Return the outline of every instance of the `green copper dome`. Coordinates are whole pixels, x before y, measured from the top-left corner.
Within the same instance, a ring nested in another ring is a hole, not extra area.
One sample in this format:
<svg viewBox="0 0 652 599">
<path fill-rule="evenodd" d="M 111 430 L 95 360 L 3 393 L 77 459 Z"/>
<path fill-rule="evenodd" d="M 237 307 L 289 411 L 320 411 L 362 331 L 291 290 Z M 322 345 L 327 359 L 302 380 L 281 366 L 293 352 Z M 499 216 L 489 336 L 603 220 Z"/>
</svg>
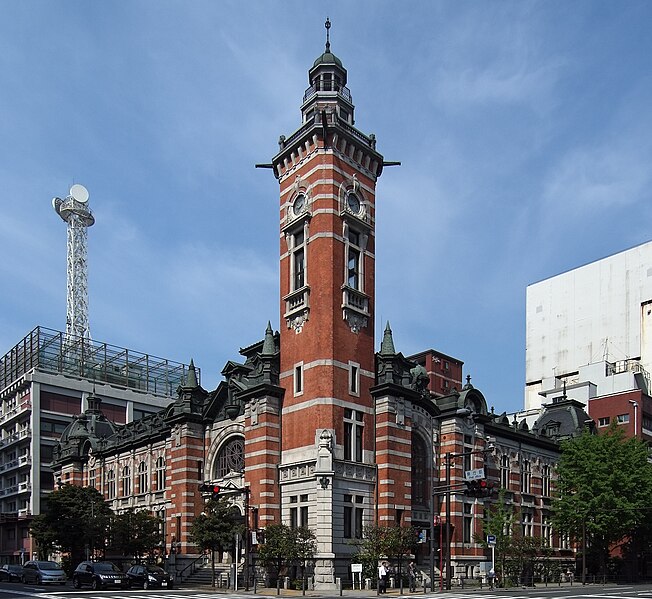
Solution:
<svg viewBox="0 0 652 599">
<path fill-rule="evenodd" d="M 342 61 L 329 51 L 326 51 L 319 57 L 314 61 L 313 68 L 318 66 L 322 64 L 334 64 L 343 69 Z"/>
</svg>

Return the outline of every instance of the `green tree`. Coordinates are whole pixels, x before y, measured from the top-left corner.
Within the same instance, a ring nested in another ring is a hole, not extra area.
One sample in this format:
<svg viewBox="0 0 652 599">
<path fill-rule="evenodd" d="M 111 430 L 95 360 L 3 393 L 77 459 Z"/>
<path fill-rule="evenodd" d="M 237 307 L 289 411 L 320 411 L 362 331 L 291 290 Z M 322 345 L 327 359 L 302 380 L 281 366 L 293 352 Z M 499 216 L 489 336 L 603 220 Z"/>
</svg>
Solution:
<svg viewBox="0 0 652 599">
<path fill-rule="evenodd" d="M 215 551 L 226 547 L 230 547 L 236 534 L 242 534 L 244 530 L 241 517 L 236 508 L 221 496 L 216 499 L 210 499 L 206 504 L 204 512 L 195 518 L 191 527 L 190 536 L 193 542 L 203 550 L 211 550 L 212 587 L 215 587 L 216 580 L 215 573 Z"/>
<path fill-rule="evenodd" d="M 553 523 L 557 529 L 568 534 L 583 546 L 583 551 L 589 545 L 597 563 L 593 563 L 591 554 L 587 554 L 589 569 L 606 574 L 610 550 L 615 546 L 626 543 L 640 526 L 649 518 L 649 498 L 652 493 L 652 465 L 648 462 L 649 452 L 645 443 L 635 438 L 625 438 L 623 430 L 614 424 L 606 433 L 598 435 L 586 434 L 562 443 L 560 460 L 558 466 L 558 497 L 553 503 Z"/>
<path fill-rule="evenodd" d="M 412 554 L 418 538 L 418 531 L 411 527 L 387 526 L 374 525 L 364 526 L 362 539 L 357 539 L 350 542 L 356 547 L 355 561 L 363 564 L 363 577 L 378 581 L 378 565 L 381 559 L 387 558 L 397 561 L 399 570 L 398 575 L 402 578 L 402 563 L 404 558 Z"/>
<path fill-rule="evenodd" d="M 496 540 L 494 547 L 495 571 L 499 581 L 507 580 L 507 564 L 508 556 L 512 554 L 512 548 L 514 536 L 514 525 L 516 521 L 516 515 L 511 505 L 506 502 L 506 490 L 501 487 L 496 501 L 492 501 L 486 508 L 486 517 L 483 522 L 483 533 L 481 537 L 476 536 L 476 542 L 486 548 L 490 548 L 487 542 L 487 535 L 493 535 Z"/>
<path fill-rule="evenodd" d="M 130 509 L 120 514 L 114 515 L 111 520 L 111 548 L 125 556 L 130 555 L 136 557 L 141 557 L 148 554 L 152 555 L 161 542 L 161 520 L 146 510 L 135 511 Z"/>
<path fill-rule="evenodd" d="M 305 585 L 305 572 L 307 561 L 313 559 L 317 549 L 316 537 L 312 530 L 306 527 L 301 527 L 291 530 L 290 540 L 291 546 L 291 554 L 293 561 L 297 562 L 300 568 L 302 585 Z"/>
<path fill-rule="evenodd" d="M 72 565 L 83 560 L 87 554 L 92 555 L 98 550 L 103 551 L 107 537 L 109 520 L 112 512 L 99 491 L 91 487 L 80 487 L 72 485 L 66 485 L 48 495 L 44 507 L 44 512 L 33 519 L 30 530 L 41 551 L 56 548 L 63 552 L 70 554 Z"/>
<path fill-rule="evenodd" d="M 281 576 L 285 567 L 289 566 L 291 560 L 293 555 L 293 543 L 291 539 L 291 529 L 287 526 L 283 524 L 271 524 L 266 527 L 264 533 L 264 542 L 258 546 L 258 558 L 260 563 L 267 567 L 273 567 L 276 571 L 277 579 Z"/>
</svg>

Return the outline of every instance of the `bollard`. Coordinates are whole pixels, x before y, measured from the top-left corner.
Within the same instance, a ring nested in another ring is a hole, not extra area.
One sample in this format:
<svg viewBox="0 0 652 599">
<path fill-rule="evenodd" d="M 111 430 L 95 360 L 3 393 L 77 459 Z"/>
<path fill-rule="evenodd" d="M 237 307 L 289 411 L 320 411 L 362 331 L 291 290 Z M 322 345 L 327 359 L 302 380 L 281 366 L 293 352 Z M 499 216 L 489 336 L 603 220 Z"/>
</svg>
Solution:
<svg viewBox="0 0 652 599">
<path fill-rule="evenodd" d="M 257 592 L 257 578 L 255 574 L 254 573 L 253 588 L 253 593 L 256 594 Z"/>
<path fill-rule="evenodd" d="M 302 577 L 302 595 L 305 596 L 306 592 L 306 576 Z"/>
<path fill-rule="evenodd" d="M 340 577 L 336 578 L 336 585 L 339 591 L 339 596 L 342 596 L 342 581 Z"/>
<path fill-rule="evenodd" d="M 280 578 L 281 577 L 277 578 L 277 595 L 280 595 L 280 588 L 281 582 Z"/>
</svg>

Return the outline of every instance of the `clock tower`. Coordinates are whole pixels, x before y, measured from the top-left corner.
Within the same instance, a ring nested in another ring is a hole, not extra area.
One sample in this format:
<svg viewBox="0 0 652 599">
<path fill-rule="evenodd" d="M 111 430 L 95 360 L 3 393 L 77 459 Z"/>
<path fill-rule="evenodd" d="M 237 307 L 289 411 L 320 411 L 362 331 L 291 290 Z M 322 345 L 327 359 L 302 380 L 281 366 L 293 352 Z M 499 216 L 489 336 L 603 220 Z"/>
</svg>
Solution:
<svg viewBox="0 0 652 599">
<path fill-rule="evenodd" d="M 323 588 L 334 583 L 334 572 L 346 567 L 352 549 L 349 540 L 361 536 L 362 526 L 374 521 L 376 479 L 374 402 L 369 391 L 374 384 L 375 184 L 383 169 L 383 157 L 377 152 L 375 137 L 356 130 L 354 106 L 347 82 L 347 72 L 339 58 L 331 52 L 328 19 L 326 48 L 309 70 L 309 82 L 301 107 L 301 125 L 293 134 L 279 139 L 279 151 L 271 163 L 280 185 L 280 309 L 281 331 L 280 385 L 285 389 L 281 412 L 281 456 L 279 470 L 281 521 L 292 526 L 306 526 L 316 533 L 318 546 L 314 581 Z"/>
</svg>

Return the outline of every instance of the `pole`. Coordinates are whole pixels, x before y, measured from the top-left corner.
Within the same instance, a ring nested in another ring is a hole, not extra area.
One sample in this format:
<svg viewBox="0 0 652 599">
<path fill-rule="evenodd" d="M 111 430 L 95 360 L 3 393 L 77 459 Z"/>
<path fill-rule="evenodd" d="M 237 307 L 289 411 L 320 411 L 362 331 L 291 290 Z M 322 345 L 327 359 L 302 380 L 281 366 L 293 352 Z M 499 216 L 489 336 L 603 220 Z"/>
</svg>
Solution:
<svg viewBox="0 0 652 599">
<path fill-rule="evenodd" d="M 430 515 L 430 551 L 430 573 L 431 591 L 434 591 L 434 568 L 435 570 L 434 561 L 434 520 L 435 516 L 434 511 L 434 504 L 435 498 L 433 490 L 431 490 Z"/>
<path fill-rule="evenodd" d="M 450 591 L 451 587 L 451 578 L 450 574 L 451 566 L 451 532 L 450 528 L 451 524 L 451 492 L 450 488 L 451 482 L 451 453 L 447 452 L 445 456 L 446 468 L 446 565 L 445 569 L 446 583 L 445 588 Z"/>
<path fill-rule="evenodd" d="M 587 547 L 586 536 L 586 518 L 584 518 L 582 524 L 582 584 L 585 585 L 586 583 L 586 551 Z"/>
<path fill-rule="evenodd" d="M 244 501 L 245 523 L 245 536 L 244 547 L 245 561 L 244 565 L 245 585 L 245 591 L 249 591 L 249 571 L 250 549 L 250 536 L 249 513 L 249 488 L 245 486 L 244 493 L 245 494 Z"/>
<path fill-rule="evenodd" d="M 439 558 L 440 580 L 440 591 L 444 590 L 443 589 L 443 524 L 440 519 L 439 550 Z"/>
</svg>

